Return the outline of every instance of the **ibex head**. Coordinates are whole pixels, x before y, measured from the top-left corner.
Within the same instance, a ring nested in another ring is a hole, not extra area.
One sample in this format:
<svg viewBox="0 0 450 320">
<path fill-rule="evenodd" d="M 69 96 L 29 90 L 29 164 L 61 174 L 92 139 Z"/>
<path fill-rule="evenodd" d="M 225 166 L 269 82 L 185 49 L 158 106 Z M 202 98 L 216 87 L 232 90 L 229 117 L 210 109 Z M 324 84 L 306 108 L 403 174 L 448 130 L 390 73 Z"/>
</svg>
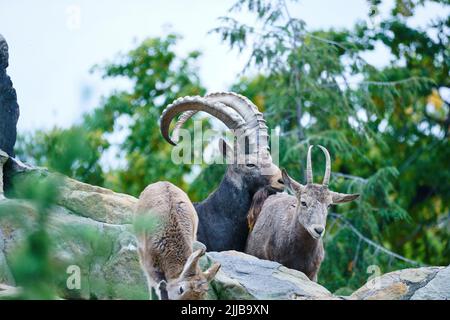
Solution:
<svg viewBox="0 0 450 320">
<path fill-rule="evenodd" d="M 332 191 L 328 189 L 331 172 L 331 162 L 329 153 L 327 149 L 319 145 L 326 157 L 326 166 L 324 178 L 322 184 L 317 184 L 313 183 L 313 178 L 311 158 L 311 150 L 313 146 L 309 146 L 307 157 L 307 167 L 306 171 L 307 179 L 307 184 L 303 185 L 297 182 L 290 177 L 285 170 L 282 171 L 283 179 L 287 189 L 294 193 L 298 201 L 297 208 L 297 214 L 299 222 L 308 232 L 314 239 L 318 239 L 324 235 L 326 224 L 328 209 L 331 205 L 344 203 L 352 201 L 359 197 L 359 194 L 345 194 Z"/>
<path fill-rule="evenodd" d="M 166 291 L 168 300 L 201 300 L 206 296 L 209 286 L 209 284 L 221 267 L 219 263 L 214 263 L 209 269 L 204 272 L 203 273 L 198 265 L 200 259 L 205 253 L 205 249 L 199 249 L 194 251 L 185 263 L 183 270 L 177 279 L 169 282 L 161 281 L 159 285 L 160 291 Z"/>
</svg>

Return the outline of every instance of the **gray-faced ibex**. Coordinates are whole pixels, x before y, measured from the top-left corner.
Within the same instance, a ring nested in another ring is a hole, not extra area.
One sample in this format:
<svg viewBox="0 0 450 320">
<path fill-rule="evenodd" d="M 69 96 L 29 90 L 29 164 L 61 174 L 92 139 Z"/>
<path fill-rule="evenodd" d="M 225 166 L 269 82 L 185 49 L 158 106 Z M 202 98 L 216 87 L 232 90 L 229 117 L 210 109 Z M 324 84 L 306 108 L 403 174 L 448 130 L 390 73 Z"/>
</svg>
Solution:
<svg viewBox="0 0 450 320">
<path fill-rule="evenodd" d="M 196 237 L 198 222 L 197 214 L 188 196 L 179 188 L 168 182 L 158 182 L 147 186 L 140 196 L 136 207 L 135 216 L 136 221 L 150 222 L 152 228 L 144 228 L 137 232 L 139 257 L 141 265 L 147 278 L 150 293 L 153 299 L 153 292 L 157 294 L 158 298 L 164 300 L 196 300 L 204 298 L 208 290 L 208 285 L 220 268 L 220 264 L 216 263 L 203 273 L 198 264 L 200 258 L 205 252 L 204 248 L 193 252 L 192 247 Z"/>
<path fill-rule="evenodd" d="M 289 268 L 295 269 L 304 272 L 312 281 L 317 281 L 317 275 L 321 264 L 324 258 L 324 251 L 322 239 L 325 229 L 329 205 L 348 202 L 358 198 L 359 194 L 344 194 L 330 191 L 328 187 L 331 171 L 331 162 L 329 153 L 326 148 L 319 146 L 326 156 L 326 169 L 322 184 L 314 184 L 311 160 L 311 150 L 313 146 L 309 146 L 307 157 L 307 184 L 303 185 L 290 178 L 283 169 L 283 179 L 286 186 L 295 196 L 284 194 L 269 195 L 266 189 L 262 189 L 255 194 L 252 206 L 249 211 L 249 226 L 253 227 L 247 242 L 246 252 L 259 258 L 276 261 Z"/>
</svg>

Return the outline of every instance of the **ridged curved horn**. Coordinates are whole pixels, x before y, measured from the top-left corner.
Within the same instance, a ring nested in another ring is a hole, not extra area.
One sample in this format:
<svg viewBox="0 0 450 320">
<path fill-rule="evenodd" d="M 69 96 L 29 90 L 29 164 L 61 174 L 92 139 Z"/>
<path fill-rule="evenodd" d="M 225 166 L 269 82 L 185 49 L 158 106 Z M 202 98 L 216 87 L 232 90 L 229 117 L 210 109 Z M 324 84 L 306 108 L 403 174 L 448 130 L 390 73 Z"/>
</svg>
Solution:
<svg viewBox="0 0 450 320">
<path fill-rule="evenodd" d="M 244 119 L 229 110 L 223 103 L 217 102 L 213 102 L 199 96 L 192 96 L 194 97 L 187 96 L 176 100 L 165 109 L 162 114 L 160 120 L 160 129 L 163 136 L 167 141 L 173 145 L 177 144 L 169 137 L 169 130 L 170 124 L 174 117 L 178 114 L 185 111 L 203 111 L 208 113 L 222 121 L 229 129 L 236 129 L 245 125 Z M 185 117 L 187 118 L 183 123 L 189 118 Z"/>
<path fill-rule="evenodd" d="M 325 155 L 326 159 L 326 165 L 325 172 L 322 184 L 325 186 L 328 186 L 330 180 L 331 170 L 331 162 L 330 155 L 327 149 L 324 147 L 320 145 L 317 145 L 321 148 Z"/>
<path fill-rule="evenodd" d="M 216 93 L 212 93 L 205 96 L 206 99 L 223 103 L 237 112 L 243 117 L 246 123 L 243 134 L 249 138 L 249 147 L 258 149 L 268 149 L 268 128 L 264 119 L 263 115 L 252 101 L 246 97 L 233 92 L 220 92 Z"/>
<path fill-rule="evenodd" d="M 307 184 L 312 184 L 313 182 L 313 175 L 311 159 L 311 151 L 314 146 L 315 145 L 310 145 L 312 146 L 309 146 L 307 154 L 307 167 L 306 172 Z"/>
<path fill-rule="evenodd" d="M 268 149 L 268 129 L 262 113 L 258 109 L 248 98 L 233 92 L 220 92 L 209 94 L 204 97 L 205 100 L 212 103 L 221 103 L 237 112 L 244 119 L 245 125 L 238 126 L 243 130 L 243 134 L 248 138 L 250 150 Z M 204 110 L 190 110 L 184 112 L 179 118 L 175 126 L 172 136 L 172 140 L 176 143 L 179 138 L 179 131 L 185 122 L 186 122 L 198 112 Z M 234 129 L 229 126 L 229 128 Z"/>
</svg>

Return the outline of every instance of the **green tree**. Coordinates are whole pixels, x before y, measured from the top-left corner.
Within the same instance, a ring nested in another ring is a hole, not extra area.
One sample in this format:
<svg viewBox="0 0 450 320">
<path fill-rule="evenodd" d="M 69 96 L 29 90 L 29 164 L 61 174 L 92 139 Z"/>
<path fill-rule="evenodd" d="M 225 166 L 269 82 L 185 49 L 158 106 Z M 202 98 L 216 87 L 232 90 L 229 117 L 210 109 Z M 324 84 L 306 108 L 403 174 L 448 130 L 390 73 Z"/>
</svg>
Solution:
<svg viewBox="0 0 450 320">
<path fill-rule="evenodd" d="M 411 223 L 399 223 L 386 226 L 385 239 L 395 251 L 431 265 L 449 264 L 447 252 L 450 250 L 449 217 L 450 196 L 448 159 L 450 155 L 448 131 L 450 124 L 450 101 L 446 100 L 441 94 L 450 88 L 449 68 L 450 64 L 450 45 L 449 41 L 450 17 L 436 18 L 429 22 L 425 29 L 413 28 L 409 22 L 418 8 L 432 2 L 444 5 L 449 5 L 448 1 L 397 1 L 393 7 L 390 16 L 384 19 L 374 28 L 365 23 L 361 23 L 356 26 L 353 35 L 360 43 L 361 48 L 372 49 L 377 42 L 383 43 L 389 50 L 393 58 L 389 65 L 381 70 L 381 77 L 372 76 L 375 81 L 381 78 L 388 81 L 398 82 L 405 78 L 418 77 L 427 77 L 431 82 L 412 95 L 402 95 L 395 99 L 395 104 L 392 112 L 377 120 L 376 125 L 384 121 L 387 126 L 378 134 L 390 148 L 377 150 L 378 156 L 374 160 L 375 165 L 391 164 L 398 168 L 399 176 L 395 183 L 396 201 L 410 214 Z M 374 99 L 378 100 L 379 108 L 384 111 L 382 102 L 384 98 L 379 92 L 373 91 Z M 373 15 L 377 15 L 378 0 L 373 5 Z"/>
<path fill-rule="evenodd" d="M 100 68 L 105 78 L 118 77 L 124 77 L 130 79 L 133 84 L 132 90 L 114 93 L 106 99 L 102 107 L 98 108 L 92 113 L 85 117 L 84 122 L 89 131 L 97 130 L 111 134 L 115 133 L 120 130 L 118 121 L 121 117 L 126 124 L 126 137 L 119 149 L 126 163 L 124 167 L 109 174 L 106 185 L 133 195 L 138 195 L 148 184 L 156 181 L 165 180 L 171 181 L 183 188 L 183 175 L 190 172 L 191 165 L 173 165 L 171 158 L 172 147 L 163 140 L 159 131 L 159 118 L 163 109 L 178 97 L 188 95 L 199 95 L 205 93 L 198 77 L 198 71 L 195 65 L 196 61 L 200 54 L 196 51 L 189 53 L 185 58 L 178 58 L 173 50 L 179 36 L 169 35 L 165 38 L 151 38 L 144 41 L 135 49 L 122 56 L 120 62 L 107 64 Z"/>
<path fill-rule="evenodd" d="M 48 131 L 40 130 L 19 136 L 16 148 L 18 156 L 27 163 L 47 167 L 70 177 L 96 185 L 102 185 L 105 183 L 104 172 L 100 164 L 100 159 L 102 154 L 110 145 L 99 130 L 93 131 L 89 131 L 81 125 L 75 125 L 68 129 L 54 128 Z"/>
<path fill-rule="evenodd" d="M 309 30 L 304 22 L 290 12 L 289 3 L 282 1 L 239 0 L 222 20 L 222 25 L 215 30 L 230 47 L 240 50 L 251 48 L 251 55 L 247 68 L 260 70 L 260 75 L 255 78 L 244 78 L 232 88 L 254 100 L 264 112 L 270 128 L 280 127 L 281 135 L 281 163 L 294 177 L 301 178 L 307 146 L 311 144 L 323 144 L 332 152 L 334 179 L 331 188 L 348 192 L 361 192 L 362 198 L 351 206 L 333 209 L 326 244 L 327 257 L 320 272 L 319 281 L 329 288 L 343 294 L 349 293 L 367 280 L 367 267 L 375 263 L 384 272 L 403 267 L 424 264 L 448 264 L 448 229 L 438 227 L 438 222 L 448 216 L 449 171 L 445 161 L 448 157 L 448 105 L 444 105 L 437 89 L 448 86 L 448 39 L 444 36 L 448 30 L 448 20 L 436 22 L 430 27 L 439 36 L 434 40 L 425 30 L 411 29 L 403 19 L 407 19 L 403 6 L 409 6 L 409 15 L 413 15 L 415 6 L 424 5 L 426 1 L 418 1 L 413 5 L 408 1 L 397 1 L 389 18 L 378 25 L 359 24 L 350 30 Z M 373 50 L 377 41 L 382 41 L 396 58 L 384 68 L 378 69 L 365 60 L 362 53 Z M 258 27 L 241 22 L 233 16 L 233 12 L 244 10 L 255 14 Z M 376 15 L 379 1 L 372 1 L 371 14 Z M 314 162 L 319 168 L 323 160 L 318 157 Z M 407 64 L 398 63 L 397 59 Z"/>
</svg>

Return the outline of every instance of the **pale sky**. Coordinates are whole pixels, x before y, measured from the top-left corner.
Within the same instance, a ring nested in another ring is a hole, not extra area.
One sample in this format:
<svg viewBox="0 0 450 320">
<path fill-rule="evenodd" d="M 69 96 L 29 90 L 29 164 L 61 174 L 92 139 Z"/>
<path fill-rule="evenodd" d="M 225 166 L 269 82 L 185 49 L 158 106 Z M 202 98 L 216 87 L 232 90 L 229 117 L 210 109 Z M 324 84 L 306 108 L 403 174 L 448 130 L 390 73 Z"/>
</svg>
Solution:
<svg viewBox="0 0 450 320">
<path fill-rule="evenodd" d="M 10 49 L 10 66 L 8 70 L 17 91 L 21 114 L 18 127 L 20 131 L 57 126 L 66 127 L 79 120 L 82 113 L 99 105 L 99 98 L 115 88 L 119 88 L 124 84 L 112 81 L 107 82 L 88 72 L 93 65 L 112 59 L 119 52 L 125 52 L 145 37 L 162 35 L 169 26 L 171 31 L 181 34 L 184 38 L 177 47 L 177 52 L 182 55 L 192 50 L 199 50 L 204 54 L 200 60 L 200 78 L 209 91 L 227 90 L 236 79 L 246 61 L 245 57 L 229 51 L 228 47 L 220 42 L 219 36 L 206 33 L 218 25 L 217 18 L 226 14 L 234 0 L 130 0 L 126 1 L 118 0 L 0 0 L 0 32 L 7 39 Z M 367 17 L 368 8 L 366 0 L 300 0 L 292 9 L 292 14 L 306 21 L 309 29 L 350 27 L 357 21 Z M 424 26 L 431 18 L 449 14 L 448 8 L 444 9 L 438 5 L 433 4 L 419 11 L 412 23 Z M 377 65 L 381 65 L 390 58 L 381 48 L 367 58 Z"/>
</svg>

